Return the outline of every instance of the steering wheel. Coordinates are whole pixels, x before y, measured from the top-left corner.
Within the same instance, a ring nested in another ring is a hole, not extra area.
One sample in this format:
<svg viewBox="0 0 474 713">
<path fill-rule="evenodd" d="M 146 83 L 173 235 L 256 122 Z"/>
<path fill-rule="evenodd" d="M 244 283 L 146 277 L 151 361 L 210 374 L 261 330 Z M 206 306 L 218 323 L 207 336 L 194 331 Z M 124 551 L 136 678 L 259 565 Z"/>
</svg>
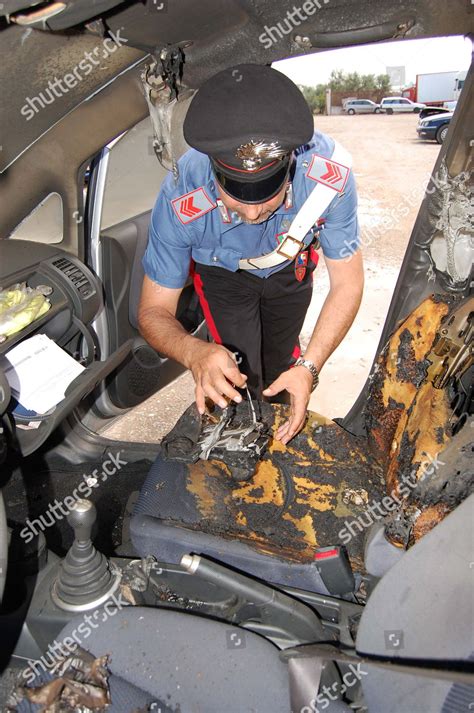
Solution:
<svg viewBox="0 0 474 713">
<path fill-rule="evenodd" d="M 0 604 L 1 604 L 6 581 L 7 571 L 8 547 L 8 536 L 7 521 L 2 492 L 0 489 Z M 10 387 L 2 370 L 0 368 L 0 439 L 4 439 L 3 427 L 2 429 L 1 419 L 7 408 L 11 397 Z M 2 455 L 6 455 L 6 448 L 0 448 L 0 465 Z"/>
</svg>

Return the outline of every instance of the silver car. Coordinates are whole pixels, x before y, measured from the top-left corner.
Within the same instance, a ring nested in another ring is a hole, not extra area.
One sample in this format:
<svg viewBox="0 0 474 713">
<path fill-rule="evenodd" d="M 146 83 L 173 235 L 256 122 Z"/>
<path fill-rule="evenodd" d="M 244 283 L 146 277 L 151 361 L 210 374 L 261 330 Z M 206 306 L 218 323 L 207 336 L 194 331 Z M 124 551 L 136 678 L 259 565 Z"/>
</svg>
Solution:
<svg viewBox="0 0 474 713">
<path fill-rule="evenodd" d="M 425 104 L 414 102 L 407 98 L 403 97 L 388 97 L 382 99 L 380 105 L 381 111 L 387 113 L 387 114 L 412 112 L 419 113 L 422 109 L 427 108 Z"/>
<path fill-rule="evenodd" d="M 348 114 L 380 113 L 380 105 L 368 99 L 356 99 L 345 102 L 344 109 Z"/>
</svg>

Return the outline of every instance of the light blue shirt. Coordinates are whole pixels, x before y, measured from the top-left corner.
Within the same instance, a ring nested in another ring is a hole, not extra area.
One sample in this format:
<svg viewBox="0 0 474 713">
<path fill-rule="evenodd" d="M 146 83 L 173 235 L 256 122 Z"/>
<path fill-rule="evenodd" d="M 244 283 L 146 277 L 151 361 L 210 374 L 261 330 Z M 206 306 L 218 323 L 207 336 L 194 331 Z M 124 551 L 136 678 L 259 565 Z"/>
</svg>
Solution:
<svg viewBox="0 0 474 713">
<path fill-rule="evenodd" d="M 216 202 L 219 195 L 208 156 L 192 149 L 185 153 L 178 162 L 179 178 L 177 182 L 171 172 L 164 180 L 152 213 L 148 244 L 143 260 L 145 273 L 153 281 L 167 288 L 183 288 L 187 280 L 191 259 L 198 263 L 237 271 L 240 258 L 256 257 L 273 251 L 278 245 L 282 234 L 287 232 L 293 219 L 317 183 L 306 175 L 314 153 L 330 159 L 334 148 L 334 139 L 316 131 L 310 143 L 296 149 L 296 168 L 293 179 L 293 204 L 288 210 L 283 203 L 264 223 L 253 225 L 244 224 L 235 214 L 230 214 L 232 223 L 225 223 Z M 356 251 L 360 243 L 357 215 L 357 195 L 354 177 L 351 169 L 342 193 L 337 193 L 323 214 L 315 217 L 325 219 L 321 230 L 316 225 L 306 236 L 304 243 L 308 244 L 319 229 L 319 238 L 323 254 L 331 259 L 343 259 Z M 184 224 L 178 217 L 174 206 L 182 204 L 177 199 L 202 187 L 209 206 L 206 212 Z M 252 270 L 251 274 L 264 278 L 286 266 L 288 261 L 272 268 Z"/>
</svg>

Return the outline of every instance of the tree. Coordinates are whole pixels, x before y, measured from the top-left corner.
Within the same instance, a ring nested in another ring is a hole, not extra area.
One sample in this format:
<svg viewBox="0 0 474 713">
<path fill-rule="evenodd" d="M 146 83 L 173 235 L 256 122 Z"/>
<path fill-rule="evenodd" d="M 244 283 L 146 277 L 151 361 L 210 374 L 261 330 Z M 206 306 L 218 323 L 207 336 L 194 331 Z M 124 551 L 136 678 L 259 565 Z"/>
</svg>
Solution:
<svg viewBox="0 0 474 713">
<path fill-rule="evenodd" d="M 326 99 L 326 85 L 319 84 L 314 87 L 302 86 L 299 87 L 310 108 L 313 113 L 323 113 L 325 109 Z"/>
<path fill-rule="evenodd" d="M 373 91 L 377 89 L 376 82 L 376 77 L 373 74 L 361 75 L 361 83 L 360 90 L 363 91 L 369 92 Z"/>
<path fill-rule="evenodd" d="M 326 90 L 329 86 L 333 92 L 338 92 L 340 96 L 348 95 L 356 97 L 360 93 L 369 94 L 378 92 L 382 96 L 390 94 L 391 88 L 390 77 L 386 74 L 375 75 L 371 74 L 362 75 L 355 71 L 346 73 L 342 70 L 338 69 L 331 72 L 328 84 L 319 84 L 315 86 L 299 86 L 310 108 L 313 113 L 324 113 L 326 102 Z"/>
<path fill-rule="evenodd" d="M 390 78 L 388 74 L 380 74 L 375 77 L 375 81 L 376 89 L 381 91 L 385 94 L 388 94 L 391 90 L 391 85 Z"/>
<path fill-rule="evenodd" d="M 381 91 L 387 95 L 391 90 L 390 79 L 387 74 L 383 74 L 376 76 L 372 74 L 362 75 L 355 71 L 346 73 L 342 70 L 333 70 L 330 76 L 329 85 L 333 91 L 356 94 L 359 92 Z"/>
<path fill-rule="evenodd" d="M 344 89 L 343 85 L 345 80 L 345 76 L 343 70 L 332 70 L 329 81 L 330 88 L 334 91 L 343 91 Z"/>
</svg>

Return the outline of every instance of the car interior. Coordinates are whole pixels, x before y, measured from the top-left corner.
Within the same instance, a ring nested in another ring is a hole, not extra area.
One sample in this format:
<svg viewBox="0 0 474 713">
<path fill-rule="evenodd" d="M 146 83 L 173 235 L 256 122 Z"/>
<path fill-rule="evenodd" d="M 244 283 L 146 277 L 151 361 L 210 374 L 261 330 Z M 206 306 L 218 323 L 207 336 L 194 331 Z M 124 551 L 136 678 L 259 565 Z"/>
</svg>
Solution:
<svg viewBox="0 0 474 713">
<path fill-rule="evenodd" d="M 264 0 L 178 0 L 135 2 L 65 0 L 61 3 L 6 0 L 0 8 L 1 77 L 4 90 L 0 160 L 0 286 L 3 290 L 28 289 L 46 296 L 46 311 L 17 332 L 0 336 L 0 709 L 7 711 L 148 711 L 173 712 L 368 711 L 372 713 L 462 713 L 474 702 L 472 579 L 474 409 L 473 176 L 474 77 L 471 66 L 425 193 L 409 242 L 367 382 L 345 418 L 309 412 L 305 427 L 286 447 L 273 439 L 250 479 L 240 480 L 220 460 L 169 461 L 158 444 L 111 440 L 100 434 L 106 426 L 173 381 L 184 368 L 156 351 L 140 335 L 137 314 L 151 211 L 163 179 L 187 148 L 181 129 L 189 103 L 203 81 L 221 69 L 243 62 L 271 63 L 284 58 L 362 44 L 464 34 L 474 31 L 474 16 L 470 2 L 430 0 L 334 0 L 314 10 L 303 25 L 266 48 L 258 37 L 285 17 L 289 4 Z M 83 366 L 56 406 L 39 415 L 22 408 L 7 379 L 9 351 L 43 334 Z M 203 339 L 210 339 L 191 279 L 180 297 L 177 316 L 187 331 Z M 76 85 L 52 98 L 47 82 L 75 69 Z M 261 410 L 271 430 L 283 422 L 288 406 L 266 403 Z"/>
</svg>

